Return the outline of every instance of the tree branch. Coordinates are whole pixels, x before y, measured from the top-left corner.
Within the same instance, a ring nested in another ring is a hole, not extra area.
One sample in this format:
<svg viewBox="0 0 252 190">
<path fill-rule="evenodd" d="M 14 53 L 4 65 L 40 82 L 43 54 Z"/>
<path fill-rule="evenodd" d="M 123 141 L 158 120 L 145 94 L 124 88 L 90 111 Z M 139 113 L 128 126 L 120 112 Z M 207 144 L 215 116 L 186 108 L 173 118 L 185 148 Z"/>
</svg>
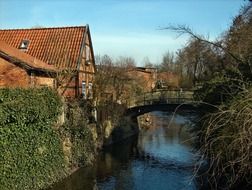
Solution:
<svg viewBox="0 0 252 190">
<path fill-rule="evenodd" d="M 242 60 L 236 56 L 231 52 L 229 51 L 224 47 L 220 44 L 215 42 L 212 42 L 204 38 L 204 36 L 200 35 L 197 34 L 193 32 L 191 28 L 185 25 L 181 25 L 173 26 L 172 25 L 167 27 L 161 28 L 159 29 L 162 30 L 171 30 L 176 32 L 181 36 L 185 34 L 187 34 L 191 36 L 193 38 L 198 40 L 209 44 L 220 49 L 225 52 L 229 55 L 235 60 L 239 63 L 244 64 L 245 64 L 243 60 Z"/>
</svg>

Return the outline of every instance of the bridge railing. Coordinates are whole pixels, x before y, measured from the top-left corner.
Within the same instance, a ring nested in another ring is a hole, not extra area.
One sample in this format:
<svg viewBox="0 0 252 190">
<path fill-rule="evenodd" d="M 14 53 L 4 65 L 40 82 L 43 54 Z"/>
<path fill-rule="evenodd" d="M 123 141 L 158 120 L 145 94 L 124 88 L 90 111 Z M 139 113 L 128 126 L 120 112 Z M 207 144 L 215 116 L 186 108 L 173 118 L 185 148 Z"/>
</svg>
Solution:
<svg viewBox="0 0 252 190">
<path fill-rule="evenodd" d="M 156 104 L 179 104 L 193 101 L 193 91 L 185 91 L 177 90 L 169 91 L 165 90 L 167 91 L 157 91 L 145 93 L 136 97 L 131 98 L 128 102 L 127 104 L 129 108 L 137 106 L 151 105 Z"/>
</svg>

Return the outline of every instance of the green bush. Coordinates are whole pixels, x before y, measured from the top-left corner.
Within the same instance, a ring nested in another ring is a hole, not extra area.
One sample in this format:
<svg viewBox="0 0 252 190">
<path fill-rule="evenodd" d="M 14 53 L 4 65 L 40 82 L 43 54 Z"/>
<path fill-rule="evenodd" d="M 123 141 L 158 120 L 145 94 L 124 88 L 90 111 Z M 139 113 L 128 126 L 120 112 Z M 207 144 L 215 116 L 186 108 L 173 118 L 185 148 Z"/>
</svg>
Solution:
<svg viewBox="0 0 252 190">
<path fill-rule="evenodd" d="M 40 89 L 0 89 L 0 153 L 0 190 L 41 189 L 46 187 L 61 178 L 65 173 L 64 155 L 63 154 L 62 147 L 59 135 L 52 127 L 57 120 L 61 110 L 62 104 L 60 98 L 53 90 L 46 88 Z"/>
</svg>

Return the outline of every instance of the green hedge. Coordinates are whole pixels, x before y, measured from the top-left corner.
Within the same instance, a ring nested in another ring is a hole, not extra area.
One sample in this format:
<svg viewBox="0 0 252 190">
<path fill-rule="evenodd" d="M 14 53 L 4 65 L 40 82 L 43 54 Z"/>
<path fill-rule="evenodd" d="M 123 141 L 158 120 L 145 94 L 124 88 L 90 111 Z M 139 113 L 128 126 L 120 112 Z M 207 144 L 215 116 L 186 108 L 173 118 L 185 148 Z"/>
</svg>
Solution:
<svg viewBox="0 0 252 190">
<path fill-rule="evenodd" d="M 52 127 L 56 122 L 62 106 L 62 103 L 60 98 L 54 91 L 47 88 L 40 89 L 0 89 L 0 173 L 0 190 L 41 189 L 46 187 L 61 178 L 65 173 L 64 157 L 59 135 Z"/>
</svg>

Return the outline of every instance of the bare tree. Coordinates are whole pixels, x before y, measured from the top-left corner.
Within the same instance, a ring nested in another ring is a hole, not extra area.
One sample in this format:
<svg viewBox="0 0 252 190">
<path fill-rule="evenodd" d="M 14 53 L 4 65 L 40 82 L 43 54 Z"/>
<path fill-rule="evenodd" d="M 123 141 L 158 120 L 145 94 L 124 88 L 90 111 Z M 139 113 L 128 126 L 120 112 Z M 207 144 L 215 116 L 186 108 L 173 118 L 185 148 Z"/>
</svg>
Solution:
<svg viewBox="0 0 252 190">
<path fill-rule="evenodd" d="M 163 58 L 161 64 L 160 64 L 158 69 L 160 69 L 158 70 L 162 72 L 166 71 L 173 72 L 175 71 L 175 57 L 173 53 L 168 51 L 163 55 Z"/>
<path fill-rule="evenodd" d="M 122 102 L 127 100 L 130 96 L 134 95 L 134 92 L 137 87 L 137 86 L 132 79 L 128 76 L 127 72 L 131 69 L 135 67 L 135 62 L 133 58 L 127 57 L 121 57 L 115 61 L 111 59 L 108 55 L 103 55 L 105 56 L 97 56 L 96 59 L 97 67 L 97 71 L 95 79 L 95 93 L 99 103 L 100 100 L 107 101 L 115 101 Z M 110 98 L 104 97 L 105 96 L 103 95 L 111 97 Z"/>
</svg>

